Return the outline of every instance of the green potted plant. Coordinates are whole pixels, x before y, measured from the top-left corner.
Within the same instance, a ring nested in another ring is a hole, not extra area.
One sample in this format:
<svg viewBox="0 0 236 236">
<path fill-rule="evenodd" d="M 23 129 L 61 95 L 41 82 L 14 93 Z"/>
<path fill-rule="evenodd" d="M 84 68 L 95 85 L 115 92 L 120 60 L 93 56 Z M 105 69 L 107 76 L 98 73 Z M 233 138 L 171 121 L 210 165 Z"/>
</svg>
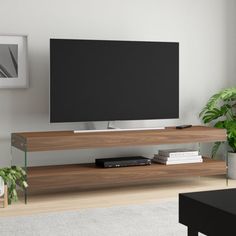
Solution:
<svg viewBox="0 0 236 236">
<path fill-rule="evenodd" d="M 1 168 L 0 169 L 0 178 L 1 176 L 3 180 L 5 185 L 7 185 L 8 189 L 8 202 L 10 205 L 12 201 L 17 201 L 18 199 L 18 197 L 16 189 L 17 185 L 24 189 L 28 187 L 28 185 L 26 181 L 26 173 L 23 168 L 14 166 L 11 167 Z"/>
<path fill-rule="evenodd" d="M 210 98 L 205 106 L 202 110 L 199 116 L 200 116 L 205 124 L 209 124 L 215 127 L 219 128 L 223 128 L 227 130 L 227 137 L 228 145 L 230 149 L 228 153 L 228 174 L 229 178 L 236 179 L 236 86 L 231 88 L 227 88 L 215 94 Z M 212 152 L 212 156 L 215 156 L 222 142 L 216 142 L 213 147 Z"/>
</svg>

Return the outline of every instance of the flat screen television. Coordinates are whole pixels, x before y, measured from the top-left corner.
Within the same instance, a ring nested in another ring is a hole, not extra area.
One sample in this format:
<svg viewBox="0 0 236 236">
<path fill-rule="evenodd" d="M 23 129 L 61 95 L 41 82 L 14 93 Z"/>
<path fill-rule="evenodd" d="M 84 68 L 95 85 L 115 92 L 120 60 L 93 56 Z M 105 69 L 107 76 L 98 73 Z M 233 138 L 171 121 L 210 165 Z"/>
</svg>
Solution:
<svg viewBox="0 0 236 236">
<path fill-rule="evenodd" d="M 103 121 L 124 120 L 168 119 L 179 117 L 179 43 L 175 42 L 124 41 L 98 40 L 50 39 L 50 122 L 57 122 Z"/>
</svg>

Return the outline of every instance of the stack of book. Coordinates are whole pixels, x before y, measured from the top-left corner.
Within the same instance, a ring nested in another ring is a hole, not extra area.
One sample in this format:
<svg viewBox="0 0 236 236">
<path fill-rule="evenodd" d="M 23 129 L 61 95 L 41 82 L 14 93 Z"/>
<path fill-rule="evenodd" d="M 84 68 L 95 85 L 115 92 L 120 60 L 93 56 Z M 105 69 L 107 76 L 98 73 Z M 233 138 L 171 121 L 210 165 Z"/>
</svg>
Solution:
<svg viewBox="0 0 236 236">
<path fill-rule="evenodd" d="M 153 161 L 157 163 L 159 163 L 167 165 L 175 164 L 192 163 L 199 163 L 203 161 L 202 157 L 203 156 L 199 155 L 199 152 L 195 150 L 185 149 L 167 149 L 165 150 L 159 150 L 158 154 L 155 154 L 154 157 Z"/>
</svg>

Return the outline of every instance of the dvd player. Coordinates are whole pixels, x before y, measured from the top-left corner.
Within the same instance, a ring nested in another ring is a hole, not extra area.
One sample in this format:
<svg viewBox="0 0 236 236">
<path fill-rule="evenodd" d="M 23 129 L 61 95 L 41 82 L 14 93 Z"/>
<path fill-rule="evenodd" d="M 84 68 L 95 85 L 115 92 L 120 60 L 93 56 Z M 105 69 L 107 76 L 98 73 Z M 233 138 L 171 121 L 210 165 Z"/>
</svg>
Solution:
<svg viewBox="0 0 236 236">
<path fill-rule="evenodd" d="M 121 157 L 109 158 L 99 159 L 95 159 L 95 162 L 96 166 L 107 168 L 123 167 L 134 166 L 138 166 L 149 165 L 151 164 L 151 160 L 148 158 L 147 158 L 140 156 L 133 156 L 131 157 Z"/>
</svg>

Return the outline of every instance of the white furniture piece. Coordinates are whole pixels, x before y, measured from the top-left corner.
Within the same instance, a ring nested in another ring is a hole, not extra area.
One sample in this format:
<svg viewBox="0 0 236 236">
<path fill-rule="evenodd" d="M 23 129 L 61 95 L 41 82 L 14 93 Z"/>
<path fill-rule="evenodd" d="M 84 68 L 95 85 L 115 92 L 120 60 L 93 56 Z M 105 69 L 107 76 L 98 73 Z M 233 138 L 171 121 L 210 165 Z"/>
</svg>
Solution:
<svg viewBox="0 0 236 236">
<path fill-rule="evenodd" d="M 232 179 L 236 180 L 236 153 L 230 152 L 228 152 L 228 176 L 231 180 Z"/>
<path fill-rule="evenodd" d="M 8 203 L 8 195 L 7 186 L 5 185 L 3 180 L 1 176 L 0 177 L 0 197 L 2 197 L 2 199 L 0 199 L 0 201 L 4 202 L 3 203 L 3 207 L 7 207 Z"/>
</svg>

